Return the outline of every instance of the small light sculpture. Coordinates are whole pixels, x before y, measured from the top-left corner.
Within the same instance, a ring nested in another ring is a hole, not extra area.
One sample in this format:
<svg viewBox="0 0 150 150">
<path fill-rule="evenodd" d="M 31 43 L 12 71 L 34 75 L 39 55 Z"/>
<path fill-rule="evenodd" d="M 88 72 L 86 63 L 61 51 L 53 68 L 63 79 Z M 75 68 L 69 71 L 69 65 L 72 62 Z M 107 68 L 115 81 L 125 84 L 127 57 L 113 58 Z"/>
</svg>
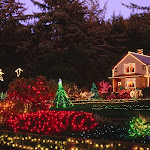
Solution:
<svg viewBox="0 0 150 150">
<path fill-rule="evenodd" d="M 0 80 L 3 81 L 4 81 L 4 80 L 2 76 L 4 73 L 3 74 L 2 69 L 0 69 Z"/>
<path fill-rule="evenodd" d="M 17 73 L 17 77 L 19 77 L 21 73 L 22 72 L 24 71 L 20 68 L 19 68 L 14 71 Z"/>
</svg>

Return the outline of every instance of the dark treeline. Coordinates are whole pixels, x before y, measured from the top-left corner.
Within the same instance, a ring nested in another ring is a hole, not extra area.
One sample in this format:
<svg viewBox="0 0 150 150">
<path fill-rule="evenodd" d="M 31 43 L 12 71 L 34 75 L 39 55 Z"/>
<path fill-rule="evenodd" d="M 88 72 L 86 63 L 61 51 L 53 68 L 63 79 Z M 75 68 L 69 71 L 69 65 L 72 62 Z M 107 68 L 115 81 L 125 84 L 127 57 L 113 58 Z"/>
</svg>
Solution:
<svg viewBox="0 0 150 150">
<path fill-rule="evenodd" d="M 21 67 L 24 71 L 20 76 L 27 77 L 34 77 L 40 75 L 46 76 L 49 79 L 56 79 L 60 78 L 74 82 L 80 87 L 87 86 L 91 86 L 92 82 L 104 80 L 108 80 L 108 76 L 111 76 L 111 68 L 129 51 L 135 51 L 139 48 L 143 48 L 145 54 L 150 54 L 149 48 L 150 36 L 150 18 L 149 7 L 145 8 L 139 7 L 133 4 L 129 6 L 124 5 L 130 9 L 143 9 L 143 13 L 139 14 L 132 14 L 128 19 L 124 19 L 121 15 L 117 16 L 114 13 L 109 20 L 104 20 L 104 16 L 107 9 L 107 4 L 101 10 L 99 6 L 96 2 L 89 1 L 67 0 L 45 0 L 42 4 L 33 0 L 31 0 L 34 5 L 38 5 L 42 13 L 35 13 L 32 15 L 24 15 L 25 7 L 24 9 L 24 4 L 17 2 L 14 0 L 0 0 L 0 67 L 5 74 L 3 76 L 5 81 L 1 84 L 2 88 L 7 88 L 6 85 L 16 77 L 15 69 Z M 36 20 L 31 24 L 25 25 L 25 24 L 29 19 Z"/>
</svg>

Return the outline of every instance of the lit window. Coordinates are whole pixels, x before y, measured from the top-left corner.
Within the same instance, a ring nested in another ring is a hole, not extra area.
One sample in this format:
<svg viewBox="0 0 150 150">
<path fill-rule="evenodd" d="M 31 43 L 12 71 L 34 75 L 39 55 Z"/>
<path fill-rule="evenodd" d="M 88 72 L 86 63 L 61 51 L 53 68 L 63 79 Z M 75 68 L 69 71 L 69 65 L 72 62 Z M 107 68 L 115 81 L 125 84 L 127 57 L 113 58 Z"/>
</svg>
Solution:
<svg viewBox="0 0 150 150">
<path fill-rule="evenodd" d="M 134 73 L 135 71 L 135 63 L 127 63 L 129 64 L 124 64 L 124 73 Z"/>
<path fill-rule="evenodd" d="M 126 87 L 136 87 L 136 79 L 134 78 L 128 78 L 130 79 L 126 79 Z"/>
</svg>

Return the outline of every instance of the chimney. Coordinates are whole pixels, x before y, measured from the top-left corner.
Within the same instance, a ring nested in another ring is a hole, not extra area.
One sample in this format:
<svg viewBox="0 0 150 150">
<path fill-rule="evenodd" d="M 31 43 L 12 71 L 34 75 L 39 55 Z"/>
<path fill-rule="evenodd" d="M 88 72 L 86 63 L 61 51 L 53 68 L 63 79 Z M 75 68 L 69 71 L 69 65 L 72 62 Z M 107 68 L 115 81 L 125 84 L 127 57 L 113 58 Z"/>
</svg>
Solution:
<svg viewBox="0 0 150 150">
<path fill-rule="evenodd" d="M 143 55 L 143 49 L 137 49 L 137 53 Z"/>
</svg>

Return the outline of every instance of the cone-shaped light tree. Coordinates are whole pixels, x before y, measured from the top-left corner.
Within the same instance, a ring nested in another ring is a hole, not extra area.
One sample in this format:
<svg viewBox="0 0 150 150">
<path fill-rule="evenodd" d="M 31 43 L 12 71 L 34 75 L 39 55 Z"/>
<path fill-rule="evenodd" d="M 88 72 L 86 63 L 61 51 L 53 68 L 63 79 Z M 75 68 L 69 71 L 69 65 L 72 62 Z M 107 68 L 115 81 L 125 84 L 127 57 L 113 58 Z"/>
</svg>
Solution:
<svg viewBox="0 0 150 150">
<path fill-rule="evenodd" d="M 96 94 L 92 96 L 91 99 L 99 99 L 100 98 L 98 92 L 97 88 L 94 82 L 93 82 L 92 86 L 91 91 L 92 94 Z"/>
<path fill-rule="evenodd" d="M 70 107 L 74 106 L 70 101 L 66 94 L 64 89 L 62 85 L 62 81 L 63 80 L 59 79 L 57 93 L 56 91 L 56 96 L 54 100 L 55 106 L 57 108 L 63 108 Z"/>
</svg>

